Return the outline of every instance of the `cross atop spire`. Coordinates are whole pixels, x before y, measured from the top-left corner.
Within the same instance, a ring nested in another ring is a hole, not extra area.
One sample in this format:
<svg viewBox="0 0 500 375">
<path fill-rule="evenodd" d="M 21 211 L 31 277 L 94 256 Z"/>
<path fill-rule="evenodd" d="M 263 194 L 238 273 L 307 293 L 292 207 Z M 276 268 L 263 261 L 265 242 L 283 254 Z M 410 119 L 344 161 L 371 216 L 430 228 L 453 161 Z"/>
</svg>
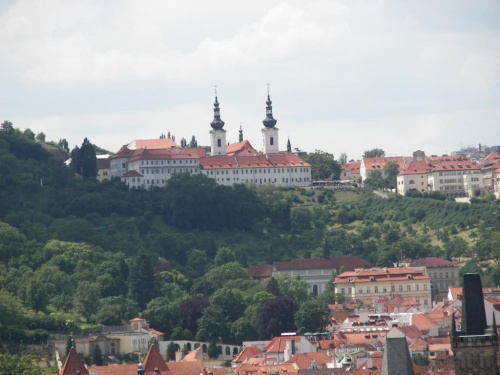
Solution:
<svg viewBox="0 0 500 375">
<path fill-rule="evenodd" d="M 272 107 L 272 102 L 270 98 L 269 89 L 269 84 L 267 84 L 268 92 L 268 94 L 266 104 L 266 117 L 263 121 L 264 126 L 267 128 L 274 128 L 277 122 L 278 121 L 273 118 Z"/>
<path fill-rule="evenodd" d="M 222 130 L 223 127 L 225 123 L 221 120 L 220 115 L 220 111 L 218 99 L 217 94 L 217 85 L 215 85 L 215 93 L 214 112 L 214 119 L 211 123 L 212 128 L 215 130 Z"/>
</svg>

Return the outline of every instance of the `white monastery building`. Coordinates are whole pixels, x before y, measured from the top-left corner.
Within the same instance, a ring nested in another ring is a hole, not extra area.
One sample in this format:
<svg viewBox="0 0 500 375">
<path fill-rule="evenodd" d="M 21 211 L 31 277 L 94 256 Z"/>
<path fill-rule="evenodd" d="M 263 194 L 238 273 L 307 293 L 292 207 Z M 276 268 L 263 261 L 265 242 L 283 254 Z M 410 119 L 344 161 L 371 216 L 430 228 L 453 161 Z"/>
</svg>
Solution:
<svg viewBox="0 0 500 375">
<path fill-rule="evenodd" d="M 123 147 L 114 155 L 110 159 L 110 169 L 112 177 L 119 177 L 131 188 L 149 188 L 157 186 L 164 186 L 174 173 L 204 174 L 223 185 L 231 185 L 236 183 L 255 184 L 272 184 L 286 186 L 307 186 L 311 184 L 311 166 L 291 151 L 291 145 L 289 139 L 287 145 L 287 151 L 279 151 L 277 120 L 273 119 L 272 104 L 268 93 L 266 104 L 266 117 L 263 122 L 262 135 L 263 143 L 261 152 L 255 150 L 247 140 L 243 140 L 243 133 L 240 126 L 238 143 L 226 144 L 226 132 L 223 128 L 225 124 L 221 119 L 218 99 L 215 96 L 214 111 L 214 118 L 210 125 L 211 155 L 207 155 L 203 147 L 180 147 L 172 140 L 168 138 L 149 140 L 136 140 Z"/>
</svg>

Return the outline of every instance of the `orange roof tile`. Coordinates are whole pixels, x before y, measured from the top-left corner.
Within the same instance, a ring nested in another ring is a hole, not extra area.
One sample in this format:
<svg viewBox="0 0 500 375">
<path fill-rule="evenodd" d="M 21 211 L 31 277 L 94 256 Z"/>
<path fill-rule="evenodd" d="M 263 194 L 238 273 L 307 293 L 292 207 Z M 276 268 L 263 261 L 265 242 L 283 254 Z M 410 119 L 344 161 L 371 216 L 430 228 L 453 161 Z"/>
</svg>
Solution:
<svg viewBox="0 0 500 375">
<path fill-rule="evenodd" d="M 399 156 L 397 157 L 391 157 L 369 158 L 364 158 L 363 161 L 365 165 L 366 171 L 383 170 L 386 163 L 390 161 L 398 164 L 399 169 L 402 170 L 411 158 Z"/>
<path fill-rule="evenodd" d="M 123 365 L 118 365 L 98 366 L 94 365 L 89 367 L 89 371 L 96 370 L 98 375 L 137 375 L 137 370 L 138 364 L 121 364 Z M 74 375 L 74 373 L 70 374 Z"/>
<path fill-rule="evenodd" d="M 289 341 L 301 342 L 301 340 L 306 338 L 302 338 L 299 336 L 279 336 L 281 337 L 276 337 L 272 339 L 270 343 L 265 347 L 264 352 L 271 353 L 283 353 L 286 347 L 286 342 Z"/>
<path fill-rule="evenodd" d="M 246 359 L 251 358 L 255 356 L 263 354 L 261 350 L 254 346 L 248 346 L 243 349 L 236 357 L 233 361 L 233 362 L 237 363 L 241 363 L 245 361 Z"/>
<path fill-rule="evenodd" d="M 326 368 L 328 363 L 332 363 L 332 358 L 326 354 L 322 352 L 312 352 L 308 353 L 295 354 L 285 363 L 293 363 L 297 366 L 299 370 L 302 369 L 308 369 L 314 360 L 320 367 Z"/>
<path fill-rule="evenodd" d="M 167 373 L 169 370 L 166 363 L 162 357 L 156 345 L 151 345 L 143 361 L 144 371 L 144 375 L 156 375 L 155 371 L 159 370 L 162 375 Z"/>
<path fill-rule="evenodd" d="M 259 154 L 259 152 L 253 148 L 249 141 L 245 140 L 244 141 L 228 145 L 226 149 L 226 154 L 228 155 L 232 155 L 236 154 L 241 155 L 255 155 Z"/>
<path fill-rule="evenodd" d="M 420 161 L 411 161 L 406 168 L 399 173 L 399 175 L 406 175 L 421 174 L 425 174 L 429 172 L 432 168 L 432 166 L 428 165 L 426 161 Z"/>
<path fill-rule="evenodd" d="M 151 139 L 135 140 L 130 143 L 129 146 L 135 146 L 136 149 L 146 148 L 149 149 L 161 149 L 178 147 L 178 146 L 172 139 L 168 138 L 165 138 L 161 139 Z"/>
</svg>

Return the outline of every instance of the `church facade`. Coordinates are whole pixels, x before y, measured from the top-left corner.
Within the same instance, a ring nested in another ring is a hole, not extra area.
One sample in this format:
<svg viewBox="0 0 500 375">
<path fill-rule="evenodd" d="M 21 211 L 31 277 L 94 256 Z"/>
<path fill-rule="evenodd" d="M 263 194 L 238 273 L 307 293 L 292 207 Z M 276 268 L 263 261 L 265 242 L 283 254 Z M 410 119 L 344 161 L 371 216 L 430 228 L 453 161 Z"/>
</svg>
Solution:
<svg viewBox="0 0 500 375">
<path fill-rule="evenodd" d="M 110 158 L 110 169 L 112 177 L 119 177 L 130 188 L 151 188 L 157 186 L 164 186 L 174 173 L 204 174 L 222 185 L 230 185 L 239 183 L 250 184 L 271 184 L 283 186 L 307 186 L 311 184 L 311 166 L 297 155 L 292 153 L 289 139 L 286 151 L 279 151 L 279 130 L 276 126 L 277 121 L 273 117 L 271 100 L 268 93 L 266 104 L 266 117 L 263 122 L 262 134 L 263 144 L 260 152 L 253 148 L 249 141 L 243 139 L 243 133 L 240 127 L 239 142 L 227 145 L 226 140 L 226 131 L 220 115 L 220 105 L 216 95 L 214 106 L 214 119 L 211 123 L 210 137 L 211 143 L 211 154 L 207 155 L 205 149 L 201 147 L 179 147 L 172 142 L 167 145 L 165 141 L 151 140 L 136 141 L 122 148 Z"/>
</svg>

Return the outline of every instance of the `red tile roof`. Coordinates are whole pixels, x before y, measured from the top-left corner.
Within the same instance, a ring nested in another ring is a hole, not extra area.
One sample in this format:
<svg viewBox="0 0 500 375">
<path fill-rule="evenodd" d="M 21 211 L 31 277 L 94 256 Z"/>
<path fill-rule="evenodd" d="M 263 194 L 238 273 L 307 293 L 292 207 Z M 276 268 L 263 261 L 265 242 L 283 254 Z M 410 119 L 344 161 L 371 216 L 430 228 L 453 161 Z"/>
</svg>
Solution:
<svg viewBox="0 0 500 375">
<path fill-rule="evenodd" d="M 188 361 L 186 362 L 169 362 L 167 363 L 169 370 L 169 375 L 196 375 L 205 374 L 205 372 L 201 361 Z"/>
<path fill-rule="evenodd" d="M 312 352 L 308 353 L 295 354 L 285 363 L 294 363 L 299 370 L 304 369 L 308 369 L 314 361 L 321 367 L 326 368 L 328 363 L 332 363 L 332 358 L 325 353 L 321 352 Z"/>
<path fill-rule="evenodd" d="M 130 170 L 126 172 L 121 176 L 124 177 L 143 177 L 143 175 L 135 170 Z"/>
<path fill-rule="evenodd" d="M 236 368 L 234 372 L 243 375 L 267 375 L 272 372 L 276 372 L 280 375 L 285 375 L 283 374 L 292 375 L 297 374 L 298 370 L 294 366 L 293 364 L 284 364 L 264 366 L 254 366 L 248 363 L 244 363 Z"/>
<path fill-rule="evenodd" d="M 395 162 L 398 166 L 401 171 L 410 159 L 411 158 L 399 156 L 397 157 L 391 157 L 369 158 L 364 158 L 363 160 L 366 170 L 366 171 L 383 170 L 386 163 L 390 161 Z"/>
<path fill-rule="evenodd" d="M 148 149 L 161 149 L 177 147 L 179 146 L 171 139 L 169 138 L 164 138 L 162 139 L 153 139 L 135 140 L 130 143 L 129 146 L 135 146 L 135 149 L 147 148 Z"/>
<path fill-rule="evenodd" d="M 89 371 L 93 370 L 97 371 L 97 375 L 137 375 L 137 370 L 138 364 L 124 364 L 120 365 L 97 366 L 89 366 Z"/>
<path fill-rule="evenodd" d="M 247 267 L 246 269 L 248 274 L 255 279 L 266 278 L 270 277 L 272 274 L 272 265 L 259 265 L 261 266 Z"/>
<path fill-rule="evenodd" d="M 105 169 L 110 169 L 110 160 L 107 156 L 107 158 L 97 158 L 96 160 L 97 164 L 97 168 L 100 170 Z"/>
<path fill-rule="evenodd" d="M 335 279 L 335 284 L 364 282 L 369 281 L 373 278 L 373 281 L 386 280 L 389 276 L 390 280 L 401 281 L 407 279 L 407 275 L 411 275 L 413 280 L 430 280 L 430 277 L 419 271 L 405 267 L 399 267 L 397 268 L 375 268 L 344 272 Z"/>
<path fill-rule="evenodd" d="M 360 171 L 361 161 L 355 161 L 357 162 L 352 162 L 346 163 L 341 166 L 341 168 L 343 171 L 347 171 L 353 174 L 360 174 Z"/>
<path fill-rule="evenodd" d="M 255 155 L 259 154 L 259 152 L 253 148 L 249 141 L 245 140 L 244 141 L 228 145 L 226 149 L 226 154 L 228 155 L 232 155 L 237 154 L 242 156 L 247 155 Z"/>
<path fill-rule="evenodd" d="M 205 157 L 206 153 L 204 149 L 200 147 L 192 148 L 180 148 L 176 148 L 164 149 L 136 149 L 130 157 L 129 162 L 132 162 L 138 160 L 159 160 L 182 159 L 197 159 Z"/>
<path fill-rule="evenodd" d="M 411 266 L 413 267 L 420 266 L 425 266 L 428 268 L 447 267 L 451 267 L 458 268 L 458 265 L 454 262 L 445 259 L 434 257 L 427 257 L 429 258 L 424 258 L 416 259 L 411 262 Z"/>
<path fill-rule="evenodd" d="M 254 168 L 252 169 L 261 168 L 299 167 L 309 167 L 311 166 L 296 155 L 287 153 L 279 153 L 281 154 L 262 155 L 264 154 L 243 156 L 239 154 L 214 156 L 208 156 L 200 159 L 200 164 L 203 170 L 220 169 L 226 169 L 239 168 L 243 169 Z"/>
<path fill-rule="evenodd" d="M 461 170 L 479 170 L 479 168 L 475 165 L 473 161 L 469 159 L 453 158 L 444 158 L 435 161 L 436 165 L 432 170 L 432 172 L 446 171 Z"/>
<path fill-rule="evenodd" d="M 134 151 L 125 146 L 123 146 L 117 153 L 111 156 L 110 155 L 110 159 L 123 158 L 130 158 Z"/>
<path fill-rule="evenodd" d="M 243 349 L 236 357 L 233 361 L 235 363 L 241 363 L 245 361 L 246 359 L 263 354 L 261 350 L 254 346 L 248 346 Z"/>
<path fill-rule="evenodd" d="M 404 175 L 423 174 L 427 174 L 432 168 L 432 166 L 428 165 L 426 161 L 411 161 L 407 167 L 398 174 L 400 175 Z"/>
<path fill-rule="evenodd" d="M 272 339 L 270 343 L 265 347 L 264 352 L 269 353 L 283 353 L 286 347 L 286 342 L 288 341 L 292 341 L 299 342 L 303 339 L 306 339 L 299 336 L 279 336 L 281 337 L 276 337 Z"/>
<path fill-rule="evenodd" d="M 81 375 L 89 375 L 89 372 L 80 358 L 74 347 L 72 347 L 69 352 L 64 364 L 59 374 L 62 375 L 75 375 L 77 372 Z"/>
<path fill-rule="evenodd" d="M 169 370 L 166 363 L 160 354 L 156 345 L 151 345 L 146 356 L 143 361 L 144 371 L 144 375 L 156 375 L 155 370 L 159 370 L 162 375 L 167 373 Z"/>
</svg>

